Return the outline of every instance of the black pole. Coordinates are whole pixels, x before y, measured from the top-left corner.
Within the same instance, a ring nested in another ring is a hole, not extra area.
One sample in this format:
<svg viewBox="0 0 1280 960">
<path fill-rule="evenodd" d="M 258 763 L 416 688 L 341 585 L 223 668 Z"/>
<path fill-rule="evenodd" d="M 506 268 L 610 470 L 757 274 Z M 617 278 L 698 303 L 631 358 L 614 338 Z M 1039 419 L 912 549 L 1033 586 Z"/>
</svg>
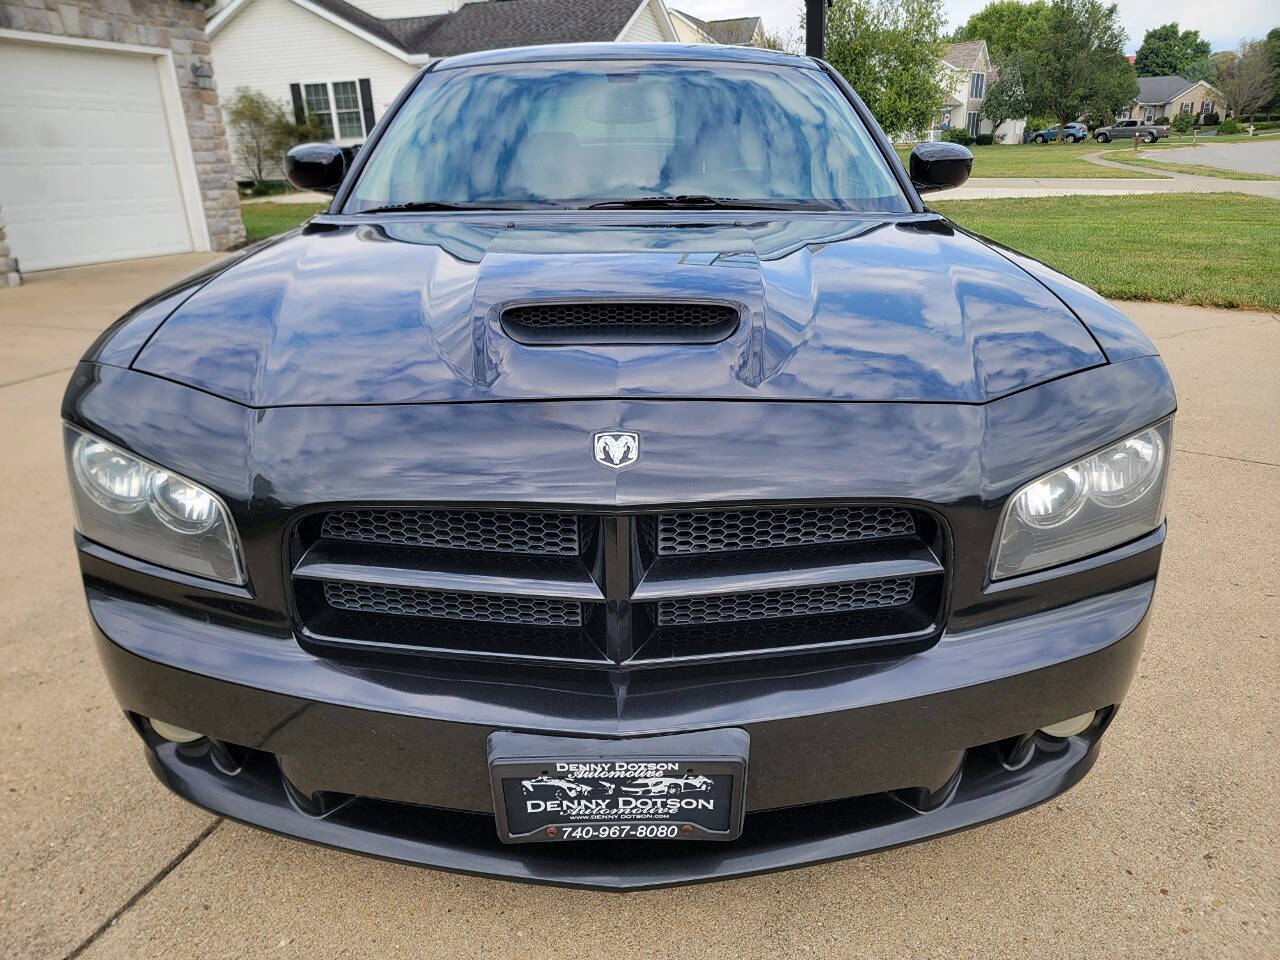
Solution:
<svg viewBox="0 0 1280 960">
<path fill-rule="evenodd" d="M 806 55 L 821 58 L 824 52 L 825 13 L 828 0 L 806 0 Z"/>
</svg>

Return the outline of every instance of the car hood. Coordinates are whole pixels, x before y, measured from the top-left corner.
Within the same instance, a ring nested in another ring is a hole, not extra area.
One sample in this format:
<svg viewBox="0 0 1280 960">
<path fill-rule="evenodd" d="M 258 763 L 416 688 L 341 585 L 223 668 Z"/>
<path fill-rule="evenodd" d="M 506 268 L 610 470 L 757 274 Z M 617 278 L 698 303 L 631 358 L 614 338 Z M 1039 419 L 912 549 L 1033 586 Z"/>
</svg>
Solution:
<svg viewBox="0 0 1280 960">
<path fill-rule="evenodd" d="M 762 215 L 628 216 L 561 215 L 389 218 L 383 223 L 326 217 L 232 265 L 199 288 L 172 312 L 133 360 L 133 367 L 252 406 L 401 403 L 570 398 L 686 398 L 789 400 L 983 402 L 1107 361 L 1081 321 L 1036 278 L 984 243 L 931 214 L 866 218 Z M 498 319 L 505 303 L 611 300 L 713 300 L 738 305 L 742 318 L 736 331 L 719 343 L 528 345 L 509 338 Z"/>
</svg>

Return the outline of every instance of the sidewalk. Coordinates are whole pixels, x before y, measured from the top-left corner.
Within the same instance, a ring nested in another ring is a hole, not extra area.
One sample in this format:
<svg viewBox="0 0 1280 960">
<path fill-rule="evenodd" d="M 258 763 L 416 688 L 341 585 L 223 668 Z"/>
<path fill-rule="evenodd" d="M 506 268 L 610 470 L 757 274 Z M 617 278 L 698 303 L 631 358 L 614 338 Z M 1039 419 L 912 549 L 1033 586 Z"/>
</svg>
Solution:
<svg viewBox="0 0 1280 960">
<path fill-rule="evenodd" d="M 268 203 L 277 204 L 299 204 L 328 203 L 333 199 L 332 195 L 313 191 L 300 191 L 253 198 L 241 198 L 241 205 L 247 205 Z"/>
</svg>

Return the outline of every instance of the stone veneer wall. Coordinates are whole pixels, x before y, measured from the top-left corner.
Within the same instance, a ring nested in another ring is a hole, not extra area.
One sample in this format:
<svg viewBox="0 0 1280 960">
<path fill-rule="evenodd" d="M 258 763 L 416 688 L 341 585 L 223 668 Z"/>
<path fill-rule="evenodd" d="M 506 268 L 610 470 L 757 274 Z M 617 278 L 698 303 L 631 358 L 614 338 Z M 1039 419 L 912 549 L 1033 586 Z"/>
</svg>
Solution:
<svg viewBox="0 0 1280 960">
<path fill-rule="evenodd" d="M 211 242 L 214 250 L 224 250 L 243 242 L 245 235 L 222 115 L 215 86 L 203 6 L 193 0 L 0 0 L 0 28 L 171 49 Z M 19 251 L 0 251 L 0 287 L 5 286 L 7 256 L 22 257 Z M 191 71 L 194 64 L 202 75 L 198 76 Z"/>
</svg>

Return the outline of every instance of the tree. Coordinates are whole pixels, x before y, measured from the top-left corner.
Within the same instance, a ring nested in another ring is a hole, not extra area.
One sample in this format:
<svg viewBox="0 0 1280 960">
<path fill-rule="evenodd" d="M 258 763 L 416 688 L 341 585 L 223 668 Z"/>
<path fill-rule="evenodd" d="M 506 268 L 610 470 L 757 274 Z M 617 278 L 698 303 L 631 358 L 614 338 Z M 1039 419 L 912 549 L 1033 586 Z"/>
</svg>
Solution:
<svg viewBox="0 0 1280 960">
<path fill-rule="evenodd" d="M 1043 0 L 1022 3 L 1017 0 L 995 0 L 972 16 L 952 35 L 953 42 L 983 40 L 987 42 L 989 54 L 995 62 L 1002 63 L 1012 53 L 1036 48 L 1047 31 L 1049 4 Z"/>
<path fill-rule="evenodd" d="M 1210 56 L 1183 66 L 1177 75 L 1191 82 L 1204 81 L 1212 83 L 1218 72 L 1218 65 Z"/>
<path fill-rule="evenodd" d="M 1047 33 L 1036 48 L 1022 55 L 1017 63 L 1030 112 L 1046 114 L 1059 124 L 1059 140 L 1064 125 L 1086 114 L 1097 117 L 1114 117 L 1129 105 L 1139 91 L 1134 69 L 1123 52 L 1126 36 L 1119 24 L 1116 5 L 1104 6 L 1097 0 L 1054 0 L 1050 8 Z"/>
<path fill-rule="evenodd" d="M 281 131 L 288 118 L 282 106 L 262 93 L 241 86 L 236 92 L 228 108 L 228 117 L 234 138 L 237 157 L 258 185 L 267 180 L 268 171 L 273 170 L 287 148 L 282 142 Z"/>
<path fill-rule="evenodd" d="M 1226 108 L 1238 119 L 1255 114 L 1259 108 L 1270 102 L 1274 93 L 1273 80 L 1265 42 L 1257 40 L 1246 40 L 1241 42 L 1233 61 L 1220 72 L 1215 85 L 1223 94 Z"/>
<path fill-rule="evenodd" d="M 259 92 L 241 86 L 236 91 L 227 109 L 230 126 L 234 137 L 236 157 L 251 176 L 257 186 L 269 180 L 279 179 L 281 161 L 285 153 L 294 145 L 305 142 L 328 139 L 329 135 L 324 129 L 309 121 L 299 124 L 291 119 L 282 105 Z"/>
<path fill-rule="evenodd" d="M 942 57 L 944 53 L 942 0 L 835 0 L 828 11 L 825 36 L 826 60 L 849 81 L 890 137 L 926 131 L 937 118 L 944 98 Z"/>
<path fill-rule="evenodd" d="M 1233 51 L 1218 51 L 1211 54 L 1210 59 L 1214 64 L 1215 68 L 1215 76 L 1219 75 L 1236 60 L 1236 53 Z"/>
<path fill-rule="evenodd" d="M 1272 81 L 1272 89 L 1273 93 L 1269 108 L 1274 111 L 1280 109 L 1280 28 L 1274 28 L 1268 32 L 1263 43 L 1265 48 Z"/>
<path fill-rule="evenodd" d="M 761 48 L 796 54 L 803 54 L 803 40 L 793 31 L 788 32 L 764 30 L 762 38 L 758 44 Z"/>
<path fill-rule="evenodd" d="M 1030 107 L 1023 82 L 1020 67 L 1021 53 L 1006 54 L 1005 60 L 999 71 L 998 78 L 987 90 L 981 109 L 981 116 L 990 122 L 994 131 L 1008 119 L 1027 116 L 1030 111 Z"/>
<path fill-rule="evenodd" d="M 1180 31 L 1175 21 L 1147 31 L 1137 52 L 1134 65 L 1138 76 L 1146 77 L 1178 75 L 1188 79 L 1183 71 L 1208 58 L 1211 51 L 1210 44 L 1200 38 L 1197 30 Z"/>
</svg>

